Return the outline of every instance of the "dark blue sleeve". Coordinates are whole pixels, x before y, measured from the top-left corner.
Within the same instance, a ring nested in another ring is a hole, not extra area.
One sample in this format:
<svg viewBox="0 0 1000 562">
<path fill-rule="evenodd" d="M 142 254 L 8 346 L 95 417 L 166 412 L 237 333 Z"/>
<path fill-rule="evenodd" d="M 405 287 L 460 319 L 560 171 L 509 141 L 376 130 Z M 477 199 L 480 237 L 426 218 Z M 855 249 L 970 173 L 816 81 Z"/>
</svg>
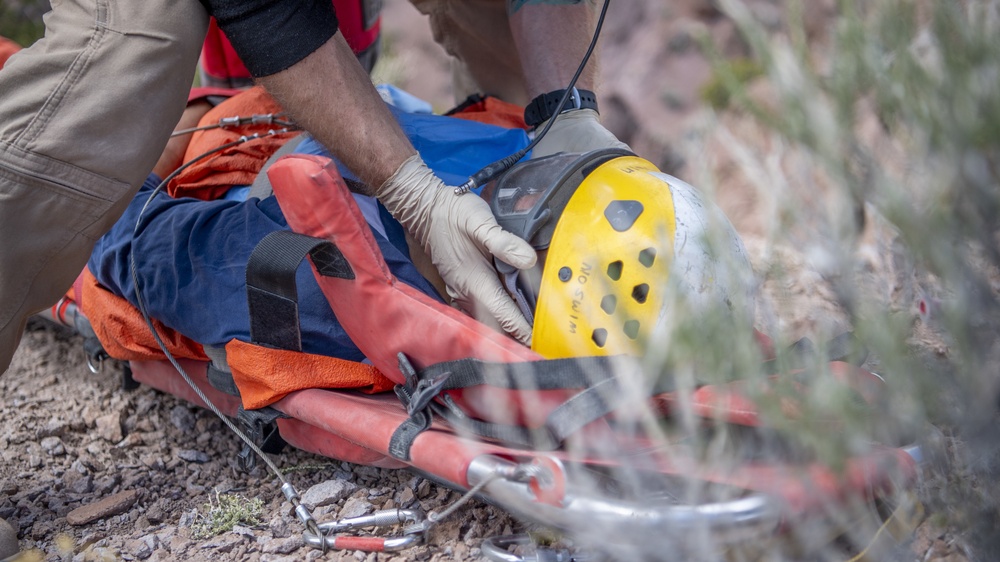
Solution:
<svg viewBox="0 0 1000 562">
<path fill-rule="evenodd" d="M 220 346 L 235 338 L 250 342 L 248 307 L 246 300 L 245 269 L 248 258 L 258 242 L 271 232 L 288 227 L 274 196 L 261 200 L 208 202 L 189 198 L 175 199 L 161 193 L 154 197 L 143 213 L 138 235 L 133 242 L 132 236 L 140 211 L 160 179 L 151 175 L 119 221 L 96 245 L 88 266 L 100 283 L 133 304 L 137 303 L 129 265 L 129 254 L 134 244 L 141 292 L 151 316 L 201 344 Z M 300 318 L 304 351 L 358 361 L 364 357 L 340 326 L 319 288 L 306 261 L 297 270 Z M 389 239 L 373 232 L 387 263 L 397 278 L 436 298 L 435 290 L 415 269 L 406 254 L 402 228 L 392 220 L 385 225 Z"/>
</svg>

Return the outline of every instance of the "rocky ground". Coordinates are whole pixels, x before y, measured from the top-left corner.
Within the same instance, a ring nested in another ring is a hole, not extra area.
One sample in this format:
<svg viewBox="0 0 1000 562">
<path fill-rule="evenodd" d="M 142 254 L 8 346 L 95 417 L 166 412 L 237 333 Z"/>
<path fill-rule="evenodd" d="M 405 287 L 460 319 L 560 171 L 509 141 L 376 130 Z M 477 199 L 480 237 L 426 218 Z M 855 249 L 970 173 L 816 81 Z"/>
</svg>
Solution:
<svg viewBox="0 0 1000 562">
<path fill-rule="evenodd" d="M 0 515 L 19 529 L 22 547 L 50 559 L 101 560 L 366 560 L 352 553 L 326 555 L 303 546 L 301 529 L 274 481 L 259 470 L 251 476 L 235 472 L 235 458 L 240 449 L 238 441 L 212 413 L 148 388 L 122 391 L 120 366 L 107 364 L 99 374 L 89 372 L 79 339 L 46 325 L 31 326 L 9 372 L 0 381 L 4 399 L 1 409 L 3 466 L 0 470 Z M 440 511 L 460 496 L 407 472 L 355 466 L 292 450 L 276 457 L 287 478 L 296 486 L 318 520 L 325 521 L 396 507 Z M 476 559 L 481 538 L 510 533 L 521 526 L 497 509 L 473 503 L 431 532 L 429 544 L 406 551 L 404 560 Z M 262 522 L 216 536 L 195 538 L 216 494 L 263 499 Z M 381 555 L 378 560 L 395 560 L 393 556 Z"/>
<path fill-rule="evenodd" d="M 41 322 L 31 324 L 10 369 L 0 380 L 0 451 L 0 516 L 17 528 L 25 559 L 76 560 L 369 560 L 480 560 L 483 538 L 523 531 L 525 526 L 494 507 L 473 501 L 431 532 L 428 544 L 398 554 L 324 553 L 304 546 L 299 525 L 273 480 L 260 472 L 248 476 L 234 470 L 239 441 L 209 412 L 147 388 L 122 390 L 120 366 L 108 362 L 98 374 L 89 373 L 79 338 Z M 707 117 L 699 97 L 701 87 L 710 77 L 710 67 L 694 41 L 705 30 L 729 57 L 748 53 L 733 26 L 706 0 L 615 2 L 603 40 L 603 114 L 612 130 L 664 170 L 686 177 L 709 167 L 718 179 L 717 197 L 747 242 L 759 271 L 780 260 L 788 266 L 780 282 L 765 280 L 764 289 L 775 313 L 771 327 L 791 340 L 803 335 L 836 333 L 846 327 L 833 295 L 794 247 L 775 249 L 764 242 L 769 226 L 760 222 L 762 202 L 753 196 L 746 177 L 734 171 L 739 154 L 729 149 L 734 138 L 744 144 L 761 145 L 765 139 L 739 115 Z M 321 521 L 395 507 L 442 511 L 460 495 L 407 472 L 353 466 L 289 449 L 275 458 Z M 390 46 L 382 73 L 441 109 L 450 106 L 447 60 L 412 7 L 404 0 L 385 1 L 385 34 Z M 904 559 L 959 562 L 970 559 L 958 532 L 929 517 L 903 547 Z M 212 536 L 200 535 L 211 504 L 234 494 L 249 506 L 255 498 L 262 501 L 261 521 Z M 822 42 L 825 17 L 833 2 L 809 3 L 810 33 Z M 751 2 L 761 18 L 779 26 L 782 15 L 770 1 Z M 875 239 L 872 274 L 898 278 L 898 272 L 887 271 Z M 722 122 L 721 132 L 705 133 L 706 121 Z M 939 344 L 929 337 L 924 344 L 927 349 Z"/>
</svg>

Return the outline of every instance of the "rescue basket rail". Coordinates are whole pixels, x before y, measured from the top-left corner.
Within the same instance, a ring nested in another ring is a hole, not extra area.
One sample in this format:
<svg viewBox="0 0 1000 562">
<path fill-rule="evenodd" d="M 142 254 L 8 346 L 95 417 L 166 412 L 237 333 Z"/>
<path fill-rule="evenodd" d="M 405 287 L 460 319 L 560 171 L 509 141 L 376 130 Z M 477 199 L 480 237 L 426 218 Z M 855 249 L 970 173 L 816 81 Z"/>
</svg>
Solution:
<svg viewBox="0 0 1000 562">
<path fill-rule="evenodd" d="M 470 486 L 492 477 L 484 488 L 484 494 L 518 515 L 559 529 L 578 531 L 584 527 L 601 531 L 602 535 L 626 538 L 650 533 L 675 535 L 679 538 L 695 533 L 708 533 L 717 541 L 729 543 L 756 537 L 773 532 L 781 522 L 780 510 L 771 499 L 762 494 L 754 494 L 732 500 L 694 505 L 645 504 L 641 502 L 605 498 L 587 497 L 583 490 L 574 490 L 571 483 L 567 484 L 559 506 L 549 502 L 539 502 L 527 483 L 493 475 L 514 474 L 517 464 L 493 455 L 485 454 L 477 457 L 470 463 L 467 473 Z"/>
</svg>

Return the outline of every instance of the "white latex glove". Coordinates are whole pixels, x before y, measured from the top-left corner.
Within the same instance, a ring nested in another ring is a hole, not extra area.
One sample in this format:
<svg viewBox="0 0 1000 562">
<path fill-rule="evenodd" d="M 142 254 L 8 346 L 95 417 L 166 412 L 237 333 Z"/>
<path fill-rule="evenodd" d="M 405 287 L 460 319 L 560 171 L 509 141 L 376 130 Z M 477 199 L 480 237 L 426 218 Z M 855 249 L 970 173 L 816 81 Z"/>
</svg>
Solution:
<svg viewBox="0 0 1000 562">
<path fill-rule="evenodd" d="M 531 327 L 503 287 L 492 264 L 493 256 L 519 269 L 532 268 L 537 258 L 534 249 L 524 240 L 502 229 L 484 200 L 474 195 L 455 196 L 453 187 L 446 186 L 424 163 L 418 155 L 413 155 L 402 163 L 396 171 L 378 190 L 377 196 L 389 212 L 410 231 L 428 254 L 447 286 L 448 294 L 460 308 L 480 320 L 498 323 L 503 330 L 525 344 L 530 344 Z"/>
<path fill-rule="evenodd" d="M 561 152 L 585 152 L 605 148 L 619 148 L 630 150 L 629 146 L 619 140 L 600 123 L 598 112 L 591 109 L 575 109 L 557 115 L 551 128 L 533 149 L 531 158 L 537 158 Z M 536 131 L 541 132 L 547 122 L 538 126 Z"/>
</svg>

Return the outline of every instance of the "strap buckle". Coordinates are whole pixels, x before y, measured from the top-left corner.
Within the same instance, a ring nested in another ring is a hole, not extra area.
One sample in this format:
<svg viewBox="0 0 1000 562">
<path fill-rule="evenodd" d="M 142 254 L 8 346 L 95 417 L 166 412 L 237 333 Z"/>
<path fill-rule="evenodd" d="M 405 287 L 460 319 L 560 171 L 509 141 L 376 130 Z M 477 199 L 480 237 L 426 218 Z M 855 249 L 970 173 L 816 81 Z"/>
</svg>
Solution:
<svg viewBox="0 0 1000 562">
<path fill-rule="evenodd" d="M 564 113 L 569 111 L 578 109 L 582 109 L 582 103 L 579 91 L 575 85 L 572 89 L 572 93 L 568 101 L 574 105 L 571 107 L 565 107 L 561 113 Z"/>
</svg>

